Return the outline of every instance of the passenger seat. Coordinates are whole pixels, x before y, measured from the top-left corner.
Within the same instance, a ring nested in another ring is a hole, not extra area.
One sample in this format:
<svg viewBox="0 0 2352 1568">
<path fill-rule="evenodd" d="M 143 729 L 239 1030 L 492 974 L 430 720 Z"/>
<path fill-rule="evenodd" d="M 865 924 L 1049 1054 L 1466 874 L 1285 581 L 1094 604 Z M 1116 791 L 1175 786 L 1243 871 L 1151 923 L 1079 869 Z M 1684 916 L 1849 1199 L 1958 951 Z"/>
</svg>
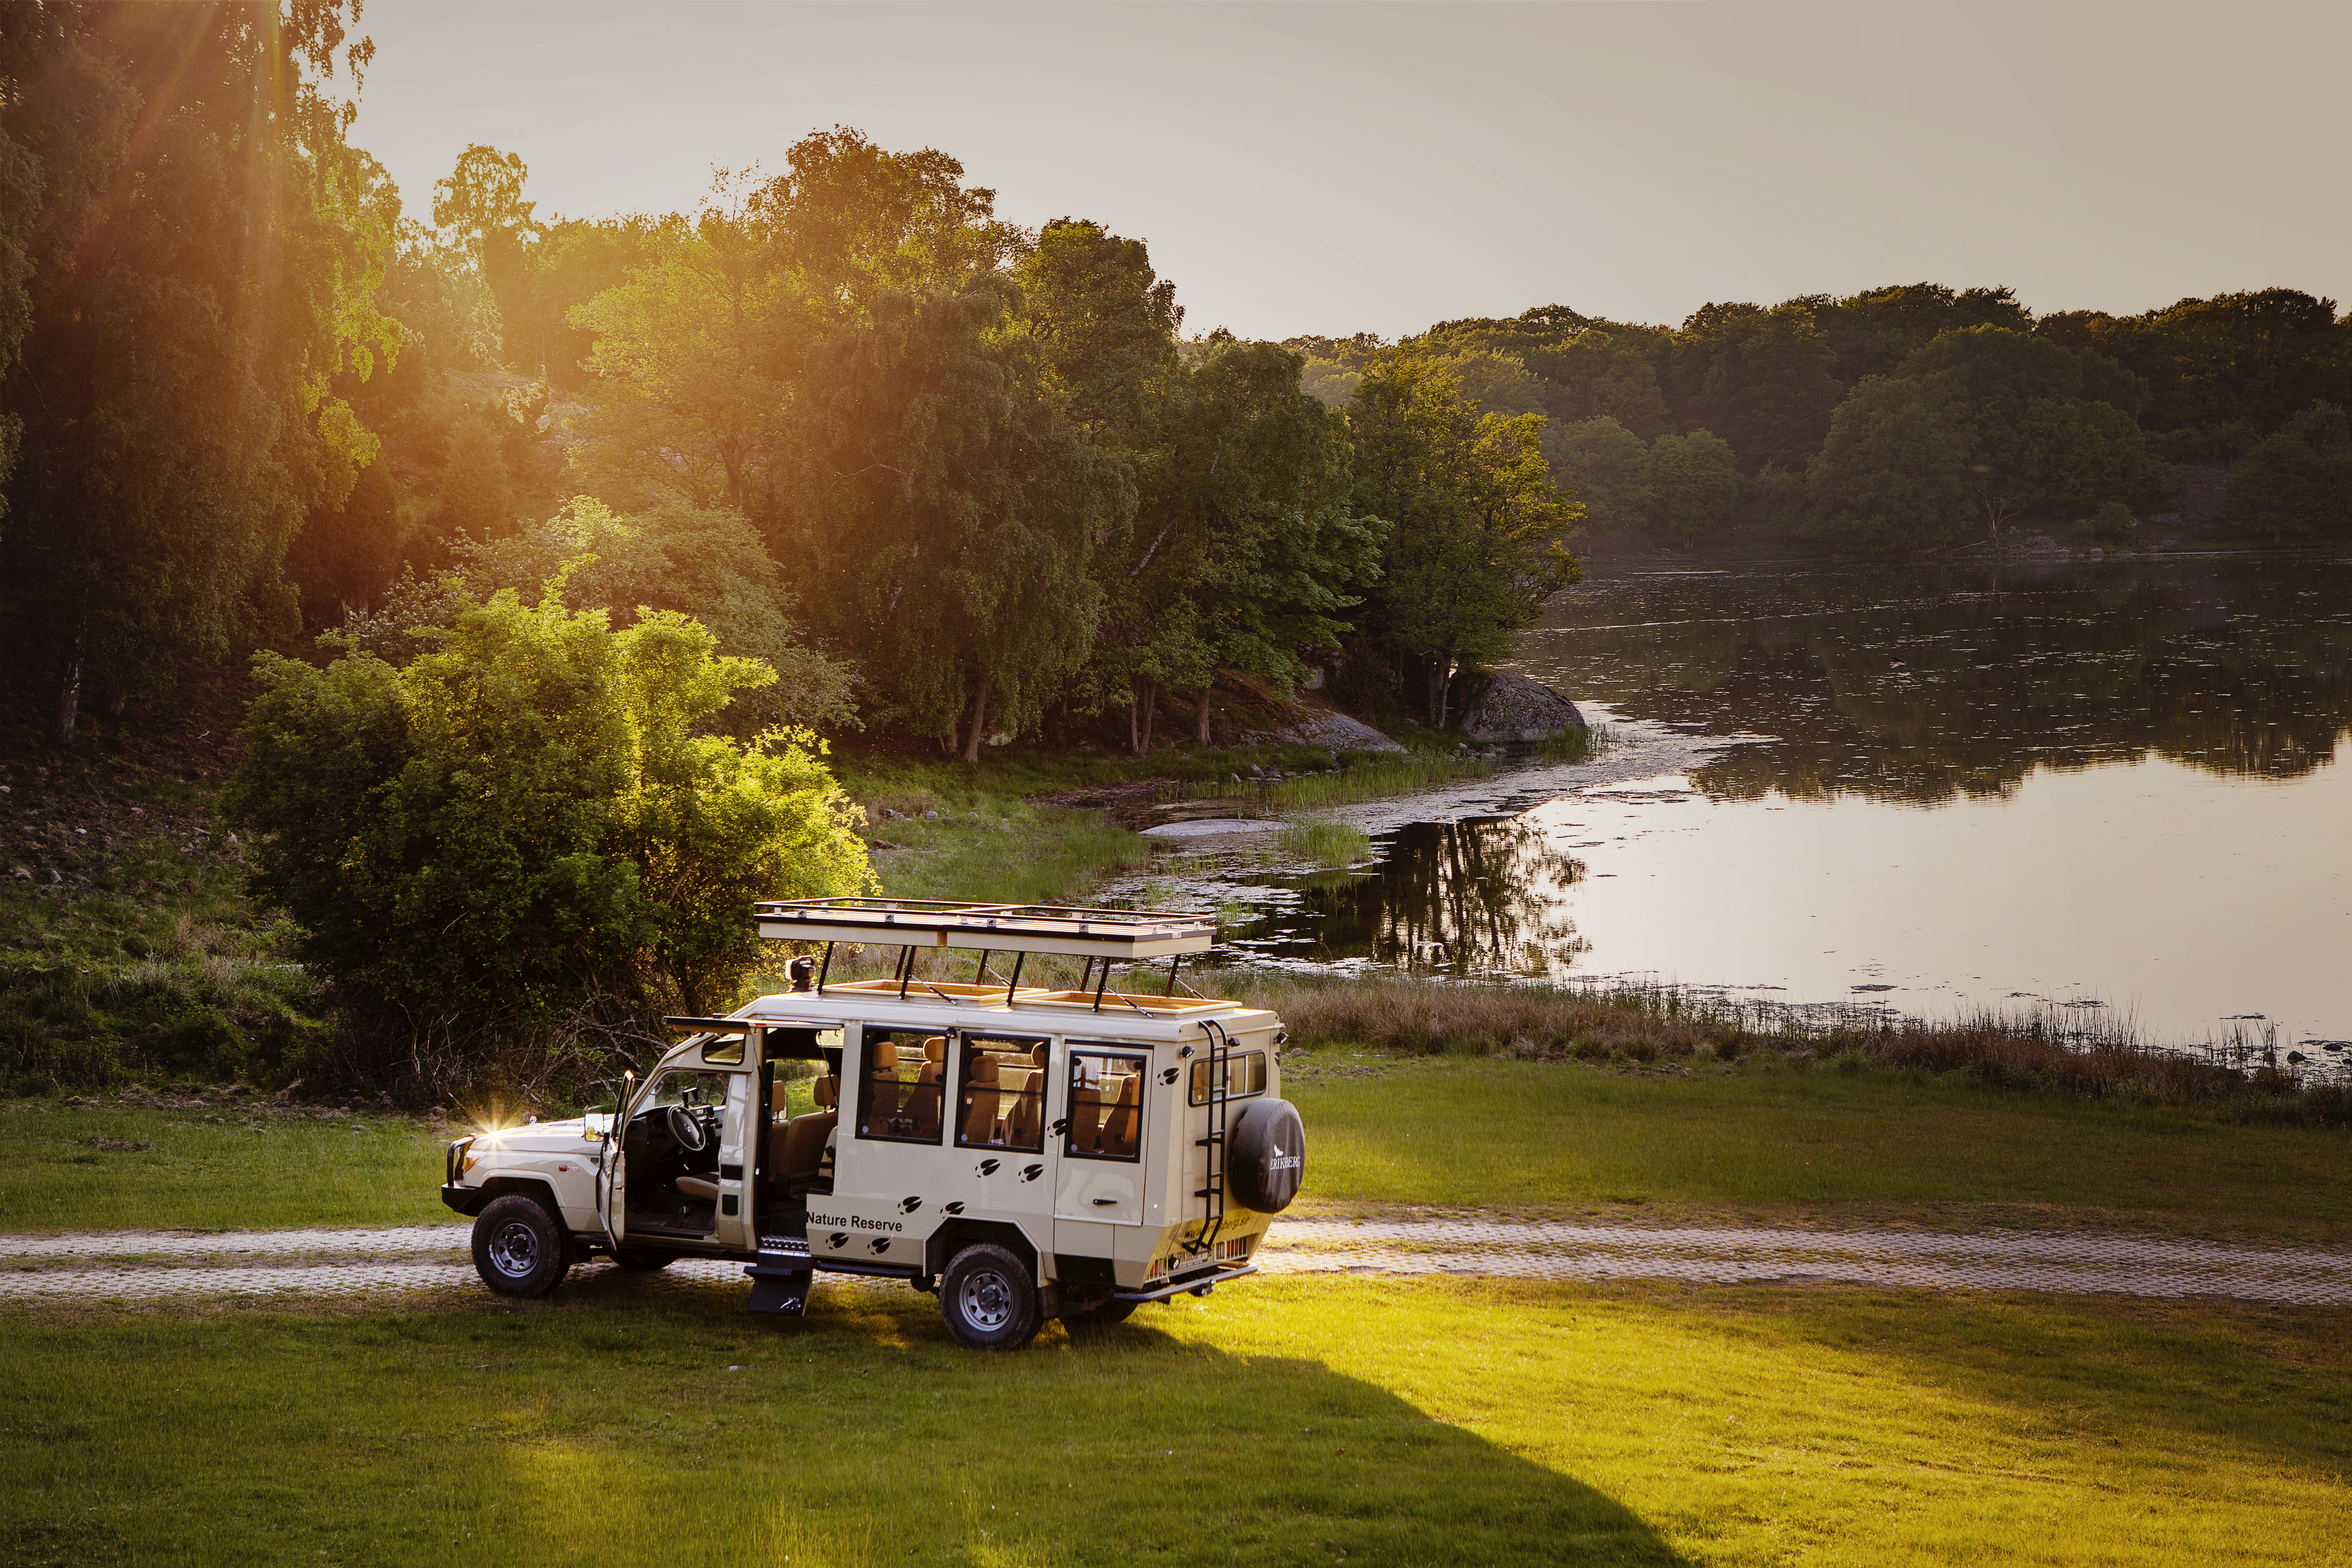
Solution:
<svg viewBox="0 0 2352 1568">
<path fill-rule="evenodd" d="M 768 1163 L 770 1182 L 781 1185 L 787 1196 L 802 1196 L 818 1186 L 824 1152 L 837 1123 L 838 1078 L 828 1075 L 816 1079 L 812 1086 L 816 1110 L 771 1127 Z"/>
</svg>

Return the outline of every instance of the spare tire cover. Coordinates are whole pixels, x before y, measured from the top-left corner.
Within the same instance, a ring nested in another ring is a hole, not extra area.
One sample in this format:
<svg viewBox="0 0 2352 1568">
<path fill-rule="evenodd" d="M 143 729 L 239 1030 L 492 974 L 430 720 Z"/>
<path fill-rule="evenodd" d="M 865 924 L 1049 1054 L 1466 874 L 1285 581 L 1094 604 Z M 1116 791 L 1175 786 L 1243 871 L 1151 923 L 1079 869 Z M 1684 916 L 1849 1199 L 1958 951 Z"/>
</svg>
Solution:
<svg viewBox="0 0 2352 1568">
<path fill-rule="evenodd" d="M 1280 1098 L 1253 1100 L 1234 1114 L 1227 1133 L 1227 1192 L 1234 1200 L 1254 1212 L 1278 1214 L 1290 1205 L 1299 1190 L 1304 1172 L 1304 1125 L 1294 1106 Z"/>
</svg>

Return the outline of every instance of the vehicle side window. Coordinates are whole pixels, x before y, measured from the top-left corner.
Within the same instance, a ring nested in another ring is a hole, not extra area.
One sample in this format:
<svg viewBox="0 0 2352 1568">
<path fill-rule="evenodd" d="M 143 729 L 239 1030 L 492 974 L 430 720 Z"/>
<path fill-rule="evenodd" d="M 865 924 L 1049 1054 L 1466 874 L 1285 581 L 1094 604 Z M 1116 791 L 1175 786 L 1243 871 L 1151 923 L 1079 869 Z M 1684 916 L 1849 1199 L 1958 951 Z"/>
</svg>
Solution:
<svg viewBox="0 0 2352 1568">
<path fill-rule="evenodd" d="M 945 1036 L 919 1030 L 881 1030 L 869 1028 L 862 1031 L 855 1130 L 858 1138 L 938 1144 L 942 1130 L 941 1100 L 946 1052 Z"/>
<path fill-rule="evenodd" d="M 960 1037 L 957 1082 L 959 1088 L 957 1141 L 960 1147 L 990 1147 L 1030 1152 L 1042 1152 L 1045 1077 L 1049 1043 L 1043 1038 L 965 1035 Z"/>
<path fill-rule="evenodd" d="M 1268 1076 L 1265 1053 L 1260 1051 L 1234 1053 L 1227 1058 L 1224 1087 L 1220 1098 L 1230 1099 L 1262 1094 L 1266 1089 Z M 1190 1103 L 1195 1107 L 1210 1103 L 1211 1064 L 1203 1059 L 1193 1064 L 1191 1076 Z"/>
<path fill-rule="evenodd" d="M 1148 1056 L 1073 1046 L 1070 1056 L 1066 1153 L 1071 1157 L 1136 1161 L 1140 1155 L 1143 1095 L 1150 1067 Z"/>
</svg>

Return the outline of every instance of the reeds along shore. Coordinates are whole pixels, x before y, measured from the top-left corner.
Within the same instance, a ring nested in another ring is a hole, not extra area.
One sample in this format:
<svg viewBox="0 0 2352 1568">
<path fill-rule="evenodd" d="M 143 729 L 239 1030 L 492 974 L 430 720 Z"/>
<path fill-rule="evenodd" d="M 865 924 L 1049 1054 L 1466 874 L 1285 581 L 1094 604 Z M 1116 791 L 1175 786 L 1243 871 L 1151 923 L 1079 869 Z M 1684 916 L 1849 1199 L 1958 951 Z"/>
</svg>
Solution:
<svg viewBox="0 0 2352 1568">
<path fill-rule="evenodd" d="M 1666 988 L 1629 985 L 1564 988 L 1375 978 L 1324 979 L 1227 972 L 1213 977 L 1223 994 L 1276 1010 L 1300 1045 L 1355 1044 L 1409 1054 L 1498 1055 L 1530 1059 L 1639 1063 L 1713 1061 L 1964 1073 L 1990 1085 L 2128 1102 L 2200 1108 L 2255 1119 L 2330 1126 L 2352 1125 L 2352 1089 L 2281 1068 L 2240 1040 L 2202 1052 L 2144 1041 L 2123 1018 L 2088 1023 L 2049 1011 L 2007 1016 L 1988 1012 L 1948 1023 L 1848 1011 L 1823 1014 L 1770 1004 L 1745 1005 Z"/>
</svg>

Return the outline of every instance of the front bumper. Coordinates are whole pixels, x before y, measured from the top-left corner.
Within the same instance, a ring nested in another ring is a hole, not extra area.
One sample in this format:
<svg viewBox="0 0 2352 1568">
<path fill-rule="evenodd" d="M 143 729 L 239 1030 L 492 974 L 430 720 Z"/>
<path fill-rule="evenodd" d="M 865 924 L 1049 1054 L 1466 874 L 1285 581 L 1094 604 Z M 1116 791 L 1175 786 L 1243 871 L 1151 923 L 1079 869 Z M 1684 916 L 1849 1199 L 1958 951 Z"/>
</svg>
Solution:
<svg viewBox="0 0 2352 1568">
<path fill-rule="evenodd" d="M 441 1199 L 447 1207 L 468 1217 L 478 1216 L 492 1194 L 485 1189 L 451 1183 L 443 1184 L 439 1190 Z"/>
</svg>

